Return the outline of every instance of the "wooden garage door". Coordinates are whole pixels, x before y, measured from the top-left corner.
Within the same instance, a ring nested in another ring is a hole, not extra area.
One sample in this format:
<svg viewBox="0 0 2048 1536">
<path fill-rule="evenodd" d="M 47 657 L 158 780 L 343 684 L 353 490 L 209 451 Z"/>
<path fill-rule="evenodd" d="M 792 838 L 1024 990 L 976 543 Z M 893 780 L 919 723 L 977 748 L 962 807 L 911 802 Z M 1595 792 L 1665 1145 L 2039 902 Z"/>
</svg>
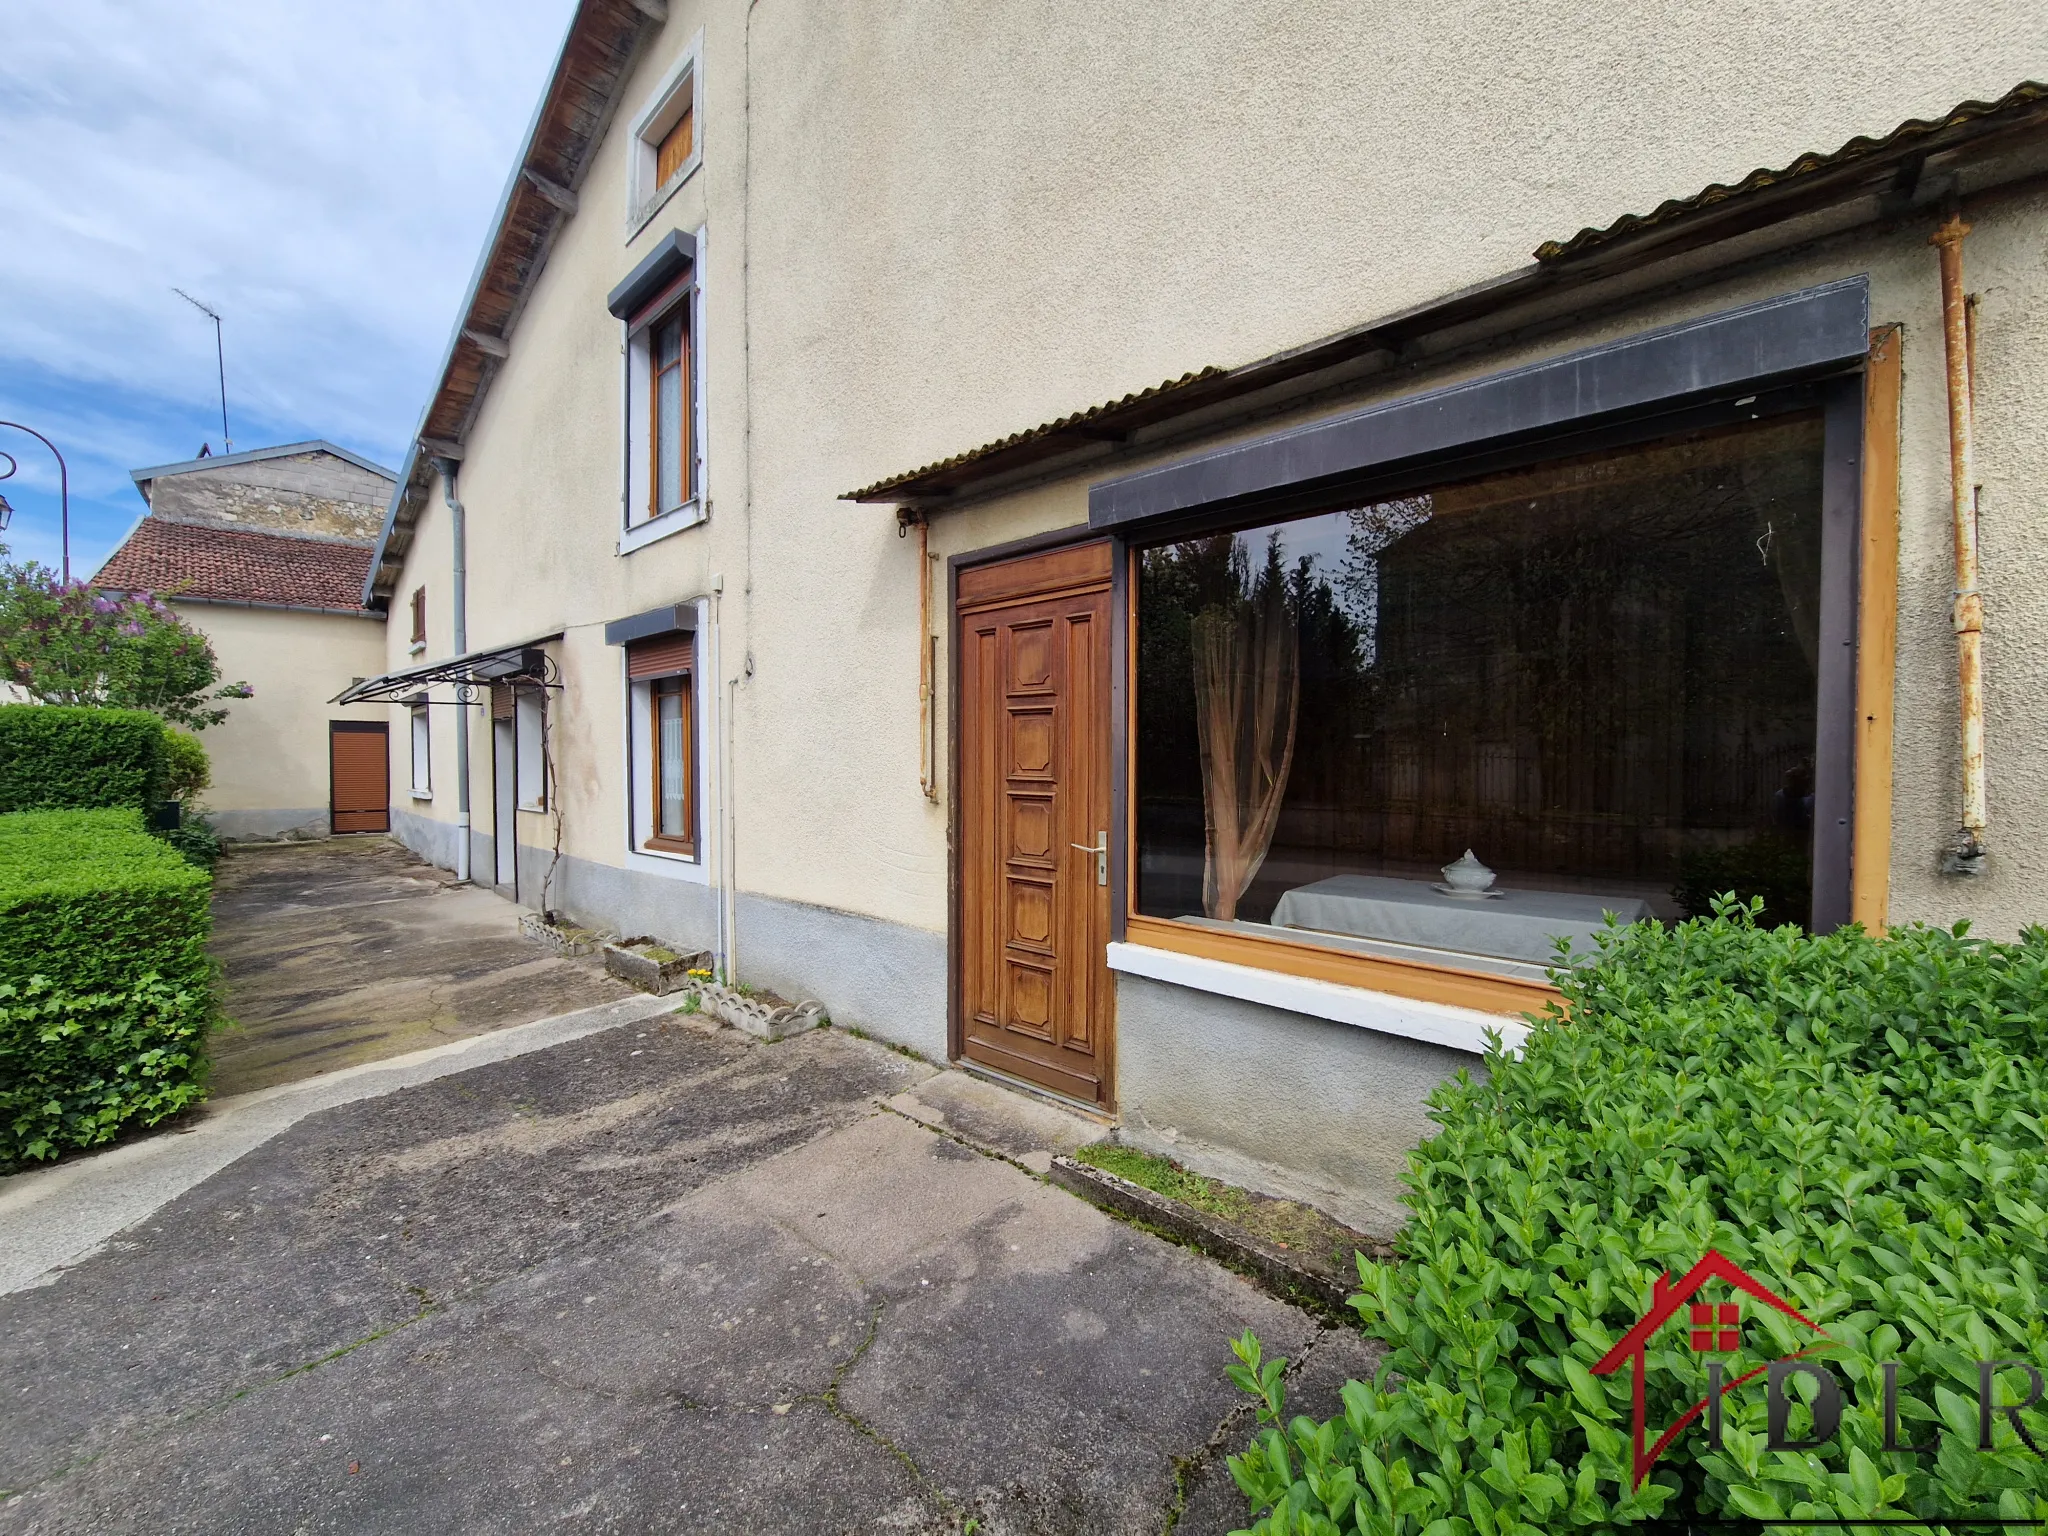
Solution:
<svg viewBox="0 0 2048 1536">
<path fill-rule="evenodd" d="M 389 763 L 388 726 L 383 722 L 330 721 L 330 784 L 332 831 L 336 833 L 389 831 Z"/>
<path fill-rule="evenodd" d="M 1113 1102 L 1112 997 L 1106 958 L 1110 914 L 1107 852 L 1110 796 L 1110 545 L 1105 541 L 963 571 L 958 584 L 960 864 L 959 1026 L 962 1054 L 971 1061 L 1106 1109 Z"/>
</svg>

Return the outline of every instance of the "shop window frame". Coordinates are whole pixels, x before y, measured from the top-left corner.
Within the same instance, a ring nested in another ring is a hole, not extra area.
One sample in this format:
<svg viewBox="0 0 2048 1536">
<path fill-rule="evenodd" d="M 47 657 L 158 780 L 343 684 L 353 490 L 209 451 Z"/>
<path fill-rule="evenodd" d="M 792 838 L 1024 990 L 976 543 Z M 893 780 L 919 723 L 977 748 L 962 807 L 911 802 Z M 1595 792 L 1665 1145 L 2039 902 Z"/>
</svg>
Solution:
<svg viewBox="0 0 2048 1536">
<path fill-rule="evenodd" d="M 1588 423 L 1568 419 L 1547 431 L 1505 439 L 1480 437 L 1458 448 L 1353 477 L 1335 494 L 1365 502 L 1392 499 L 1436 484 L 1798 410 L 1817 411 L 1823 420 L 1821 673 L 1817 698 L 1814 924 L 1822 932 L 1851 920 L 1881 930 L 1888 877 L 1891 700 L 1896 607 L 1898 414 L 1901 335 L 1890 327 L 1864 333 L 1865 353 L 1788 381 L 1733 378 L 1702 399 L 1659 401 Z M 1135 742 L 1138 559 L 1141 550 L 1161 543 L 1261 525 L 1334 504 L 1328 482 L 1231 496 L 1176 516 L 1138 519 L 1090 517 L 1097 536 L 1106 522 L 1118 545 L 1114 729 L 1112 941 L 1495 1014 L 1541 1012 L 1559 997 L 1549 984 L 1418 961 L 1370 956 L 1275 936 L 1215 931 L 1135 911 L 1136 823 L 1130 800 Z"/>
</svg>

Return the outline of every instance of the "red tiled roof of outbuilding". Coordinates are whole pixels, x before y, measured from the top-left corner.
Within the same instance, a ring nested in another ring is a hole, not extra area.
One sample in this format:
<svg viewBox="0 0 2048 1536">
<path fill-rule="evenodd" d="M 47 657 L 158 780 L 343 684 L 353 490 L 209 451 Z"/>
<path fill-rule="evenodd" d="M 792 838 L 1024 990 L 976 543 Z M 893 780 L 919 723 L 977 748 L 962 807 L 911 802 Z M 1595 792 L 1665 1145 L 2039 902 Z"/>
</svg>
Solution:
<svg viewBox="0 0 2048 1536">
<path fill-rule="evenodd" d="M 121 591 L 145 590 L 170 598 L 186 597 L 358 612 L 373 550 L 360 545 L 182 523 L 151 516 L 143 518 L 127 541 L 111 555 L 93 581 L 99 587 Z"/>
</svg>

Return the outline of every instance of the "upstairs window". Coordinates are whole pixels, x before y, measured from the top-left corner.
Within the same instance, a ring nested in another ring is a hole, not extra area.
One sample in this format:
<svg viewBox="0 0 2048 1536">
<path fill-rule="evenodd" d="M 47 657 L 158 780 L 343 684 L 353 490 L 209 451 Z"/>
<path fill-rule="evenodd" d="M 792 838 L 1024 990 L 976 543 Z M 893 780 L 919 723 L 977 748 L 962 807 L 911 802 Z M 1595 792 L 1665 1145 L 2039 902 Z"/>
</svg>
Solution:
<svg viewBox="0 0 2048 1536">
<path fill-rule="evenodd" d="M 656 152 L 656 188 L 663 188 L 679 177 L 694 148 L 694 112 L 687 102 L 676 121 L 660 139 Z"/>
<path fill-rule="evenodd" d="M 638 232 L 699 166 L 701 157 L 697 131 L 701 32 L 670 68 L 634 117 L 629 144 L 628 237 Z"/>
<path fill-rule="evenodd" d="M 624 322 L 626 341 L 625 418 L 627 441 L 622 554 L 700 522 L 703 517 L 703 438 L 700 328 L 703 313 L 696 252 L 701 230 L 696 235 L 674 230 L 658 242 L 608 297 L 607 309 Z"/>
<path fill-rule="evenodd" d="M 423 650 L 426 642 L 426 590 L 423 586 L 414 590 L 411 599 L 411 625 L 410 644 L 415 651 Z"/>
<path fill-rule="evenodd" d="M 691 338 L 687 303 L 680 303 L 652 327 L 648 353 L 650 413 L 649 442 L 650 463 L 648 517 L 657 517 L 680 510 L 693 497 L 691 410 Z"/>
</svg>

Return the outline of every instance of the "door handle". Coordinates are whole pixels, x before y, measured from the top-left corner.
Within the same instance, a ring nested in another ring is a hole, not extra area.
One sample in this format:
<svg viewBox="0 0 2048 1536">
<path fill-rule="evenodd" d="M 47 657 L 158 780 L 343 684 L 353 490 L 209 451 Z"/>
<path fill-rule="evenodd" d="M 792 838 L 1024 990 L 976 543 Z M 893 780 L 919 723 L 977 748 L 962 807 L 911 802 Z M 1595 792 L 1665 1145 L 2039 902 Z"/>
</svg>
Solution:
<svg viewBox="0 0 2048 1536">
<path fill-rule="evenodd" d="M 1098 842 L 1093 845 L 1069 844 L 1076 850 L 1095 855 L 1097 882 L 1099 886 L 1106 886 L 1108 882 L 1108 854 L 1107 831 L 1098 831 Z"/>
</svg>

